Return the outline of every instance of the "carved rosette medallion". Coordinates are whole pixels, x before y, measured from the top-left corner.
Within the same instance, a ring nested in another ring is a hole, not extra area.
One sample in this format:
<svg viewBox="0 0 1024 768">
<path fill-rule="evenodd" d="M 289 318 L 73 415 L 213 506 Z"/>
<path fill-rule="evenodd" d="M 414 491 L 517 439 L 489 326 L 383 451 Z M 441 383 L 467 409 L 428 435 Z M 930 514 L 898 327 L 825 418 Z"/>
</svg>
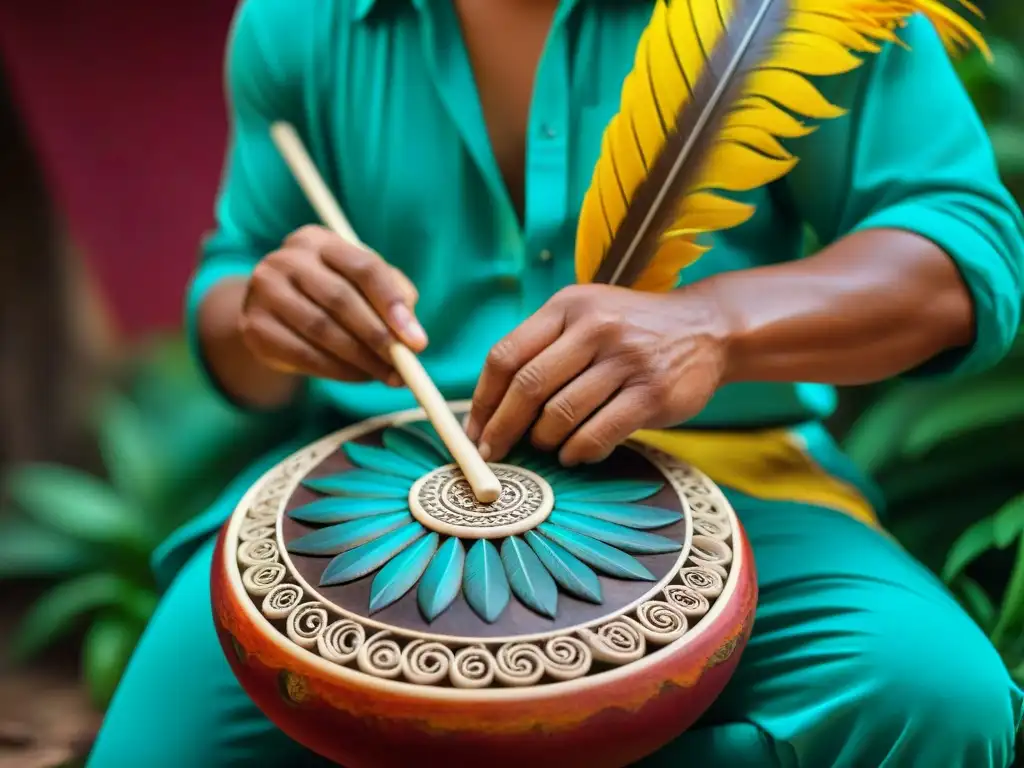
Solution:
<svg viewBox="0 0 1024 768">
<path fill-rule="evenodd" d="M 361 674 L 410 684 L 475 689 L 556 685 L 639 662 L 663 648 L 685 642 L 735 593 L 743 567 L 735 514 L 717 487 L 699 471 L 648 445 L 632 442 L 620 449 L 629 460 L 592 469 L 568 470 L 526 449 L 493 467 L 503 487 L 497 503 L 479 505 L 458 469 L 415 411 L 371 420 L 320 439 L 278 465 L 251 489 L 229 522 L 227 536 L 238 578 L 232 577 L 274 634 L 300 651 Z M 709 665 L 729 656 L 733 646 L 727 644 L 705 660 Z M 301 685 L 289 680 L 288 698 L 301 699 Z"/>
<path fill-rule="evenodd" d="M 498 500 L 490 504 L 481 503 L 476 499 L 468 482 L 455 464 L 448 464 L 430 472 L 414 483 L 409 495 L 409 506 L 411 515 L 431 531 L 467 539 L 495 539 L 515 535 L 535 528 L 547 519 L 553 508 L 553 493 L 550 485 L 538 474 L 527 469 L 506 464 L 496 464 L 491 467 L 500 483 L 501 491 Z"/>
</svg>

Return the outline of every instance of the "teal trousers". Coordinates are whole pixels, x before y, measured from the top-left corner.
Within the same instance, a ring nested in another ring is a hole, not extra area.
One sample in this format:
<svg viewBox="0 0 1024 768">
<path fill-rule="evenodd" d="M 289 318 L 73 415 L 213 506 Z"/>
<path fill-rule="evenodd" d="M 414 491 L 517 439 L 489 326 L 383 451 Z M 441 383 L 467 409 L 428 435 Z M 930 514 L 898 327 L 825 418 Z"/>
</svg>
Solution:
<svg viewBox="0 0 1024 768">
<path fill-rule="evenodd" d="M 778 766 L 808 768 L 848 767 L 981 768 L 1010 766 L 1024 699 L 991 644 L 938 581 L 885 534 L 842 513 L 816 506 L 756 499 L 726 490 L 752 542 L 759 576 L 760 598 L 753 634 L 733 679 L 701 724 L 640 764 L 642 768 Z M 208 584 L 214 540 L 209 536 L 179 568 L 142 639 L 112 703 L 88 764 L 89 768 L 218 768 L 230 766 L 319 766 L 327 764 L 282 734 L 253 706 L 235 680 L 215 637 Z"/>
</svg>

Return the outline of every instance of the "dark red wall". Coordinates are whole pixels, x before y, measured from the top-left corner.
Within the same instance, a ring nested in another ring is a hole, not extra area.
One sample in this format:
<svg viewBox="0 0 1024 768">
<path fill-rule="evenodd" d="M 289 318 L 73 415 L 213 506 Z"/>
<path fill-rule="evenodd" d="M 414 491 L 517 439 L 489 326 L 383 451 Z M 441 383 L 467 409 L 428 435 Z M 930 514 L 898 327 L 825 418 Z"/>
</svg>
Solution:
<svg viewBox="0 0 1024 768">
<path fill-rule="evenodd" d="M 235 0 L 177 0 L 173 3 L 130 2 L 123 0 L 0 1 L 0 53 L 54 195 L 103 290 L 116 322 L 129 335 L 179 324 L 183 287 L 195 262 L 198 240 L 210 222 L 226 136 L 223 100 L 223 50 Z"/>
</svg>

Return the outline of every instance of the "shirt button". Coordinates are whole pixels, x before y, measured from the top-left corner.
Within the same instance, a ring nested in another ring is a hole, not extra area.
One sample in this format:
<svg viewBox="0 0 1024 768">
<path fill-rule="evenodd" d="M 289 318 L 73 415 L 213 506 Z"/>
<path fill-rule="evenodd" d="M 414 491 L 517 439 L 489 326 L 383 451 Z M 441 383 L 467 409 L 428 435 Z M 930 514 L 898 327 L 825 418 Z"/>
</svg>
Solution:
<svg viewBox="0 0 1024 768">
<path fill-rule="evenodd" d="M 541 127 L 541 132 L 544 137 L 548 139 L 552 139 L 556 137 L 558 133 L 554 126 L 548 123 L 544 123 Z"/>
<path fill-rule="evenodd" d="M 552 254 L 550 250 L 544 249 L 539 253 L 538 257 L 541 262 L 549 262 L 552 258 Z"/>
</svg>

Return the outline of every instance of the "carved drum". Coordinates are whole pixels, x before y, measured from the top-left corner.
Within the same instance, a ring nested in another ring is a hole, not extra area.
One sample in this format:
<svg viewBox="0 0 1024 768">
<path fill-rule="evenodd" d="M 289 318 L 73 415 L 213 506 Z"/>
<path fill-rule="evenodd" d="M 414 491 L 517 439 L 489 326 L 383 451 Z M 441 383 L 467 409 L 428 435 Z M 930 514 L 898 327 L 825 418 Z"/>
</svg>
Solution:
<svg viewBox="0 0 1024 768">
<path fill-rule="evenodd" d="M 569 470 L 527 447 L 493 468 L 503 487 L 500 499 L 481 506 L 420 410 L 379 418 L 336 432 L 304 448 L 271 470 L 249 490 L 222 531 L 212 573 L 214 620 L 226 655 L 245 690 L 268 717 L 292 738 L 347 768 L 429 765 L 622 767 L 660 748 L 693 724 L 728 682 L 751 630 L 757 596 L 753 558 L 736 516 L 719 490 L 702 473 L 647 445 L 631 441 L 600 466 Z"/>
</svg>

